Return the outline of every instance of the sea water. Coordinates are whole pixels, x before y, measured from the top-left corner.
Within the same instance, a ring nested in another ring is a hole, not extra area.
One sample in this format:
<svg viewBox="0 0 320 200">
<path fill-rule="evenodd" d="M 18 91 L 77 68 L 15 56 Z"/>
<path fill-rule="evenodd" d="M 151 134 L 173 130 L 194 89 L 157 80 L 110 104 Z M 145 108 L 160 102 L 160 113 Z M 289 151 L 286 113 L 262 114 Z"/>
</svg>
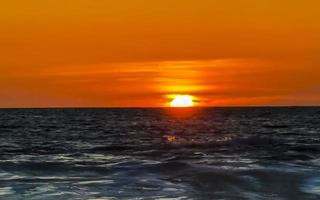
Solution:
<svg viewBox="0 0 320 200">
<path fill-rule="evenodd" d="M 320 199 L 320 107 L 287 107 L 269 108 L 208 108 L 164 109 L 160 108 L 150 109 L 0 109 L 0 199 L 134 199 L 264 199 Z"/>
</svg>

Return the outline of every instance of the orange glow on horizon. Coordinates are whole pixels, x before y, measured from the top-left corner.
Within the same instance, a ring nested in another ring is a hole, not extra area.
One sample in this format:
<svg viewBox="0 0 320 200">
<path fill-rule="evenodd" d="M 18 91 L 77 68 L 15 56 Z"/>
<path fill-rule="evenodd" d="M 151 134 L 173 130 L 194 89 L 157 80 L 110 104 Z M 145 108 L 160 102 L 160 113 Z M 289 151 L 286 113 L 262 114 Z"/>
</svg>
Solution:
<svg viewBox="0 0 320 200">
<path fill-rule="evenodd" d="M 249 0 L 242 1 L 182 0 L 169 1 L 157 0 L 150 1 L 140 0 L 100 1 L 80 0 L 74 1 L 52 0 L 36 0 L 22 1 L 12 0 L 2 2 L 0 9 L 0 107 L 170 107 L 170 100 L 174 99 L 167 94 L 190 94 L 195 98 L 192 103 L 177 103 L 177 105 L 192 105 L 196 107 L 217 106 L 297 106 L 320 105 L 320 60 L 319 56 L 320 42 L 320 1 L 312 0 L 308 1 L 270 0 L 265 1 Z"/>
</svg>

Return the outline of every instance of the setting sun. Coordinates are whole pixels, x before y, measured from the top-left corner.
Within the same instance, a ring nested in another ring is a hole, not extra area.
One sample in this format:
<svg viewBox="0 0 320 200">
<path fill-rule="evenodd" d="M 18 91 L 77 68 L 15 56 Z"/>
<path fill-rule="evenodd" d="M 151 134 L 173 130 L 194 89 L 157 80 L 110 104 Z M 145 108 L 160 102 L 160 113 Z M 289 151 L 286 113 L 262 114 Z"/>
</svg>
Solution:
<svg viewBox="0 0 320 200">
<path fill-rule="evenodd" d="M 194 104 L 192 96 L 188 95 L 176 95 L 172 101 L 171 100 L 170 106 L 173 107 L 192 107 Z"/>
</svg>

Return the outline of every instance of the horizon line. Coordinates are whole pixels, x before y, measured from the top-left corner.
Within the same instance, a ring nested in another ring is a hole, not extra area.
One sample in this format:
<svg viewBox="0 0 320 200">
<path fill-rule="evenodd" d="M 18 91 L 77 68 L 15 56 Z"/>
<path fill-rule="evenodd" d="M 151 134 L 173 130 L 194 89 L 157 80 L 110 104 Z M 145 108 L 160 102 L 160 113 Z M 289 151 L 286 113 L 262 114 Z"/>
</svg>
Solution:
<svg viewBox="0 0 320 200">
<path fill-rule="evenodd" d="M 120 106 L 111 107 L 105 106 L 81 106 L 77 107 L 69 106 L 61 106 L 35 107 L 0 107 L 0 109 L 179 109 L 198 108 L 196 109 L 203 108 L 292 108 L 315 107 L 320 107 L 320 105 L 263 105 L 259 106 L 251 105 L 243 106 L 239 106 L 233 105 L 235 106 L 203 106 L 183 107 L 171 107 L 167 106 L 159 107 L 161 106 L 156 107 L 155 105 L 155 107 L 149 106 L 151 107 L 127 106 L 122 107 Z"/>
</svg>

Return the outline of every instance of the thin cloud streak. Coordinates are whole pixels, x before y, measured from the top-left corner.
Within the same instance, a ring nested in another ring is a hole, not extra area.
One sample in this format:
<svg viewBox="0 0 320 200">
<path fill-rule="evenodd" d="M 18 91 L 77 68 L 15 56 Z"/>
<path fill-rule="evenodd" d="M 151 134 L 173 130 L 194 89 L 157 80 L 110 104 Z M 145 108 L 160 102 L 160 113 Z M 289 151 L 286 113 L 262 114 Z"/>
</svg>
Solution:
<svg viewBox="0 0 320 200">
<path fill-rule="evenodd" d="M 279 67 L 283 62 L 273 62 L 264 60 L 250 59 L 219 59 L 214 60 L 171 61 L 157 62 L 125 63 L 108 63 L 96 65 L 74 66 L 59 66 L 30 71 L 26 73 L 8 73 L 3 76 L 10 81 L 10 86 L 3 78 L 0 82 L 0 89 L 10 88 L 10 92 L 0 94 L 0 104 L 10 106 L 19 105 L 26 106 L 31 105 L 54 106 L 102 106 L 106 107 L 131 106 L 157 106 L 165 106 L 168 100 L 167 96 L 171 94 L 188 94 L 193 95 L 197 98 L 199 106 L 257 105 L 282 105 L 294 103 L 293 97 L 301 98 L 301 102 L 310 104 L 310 99 L 306 96 L 313 95 L 313 99 L 320 99 L 320 96 L 315 95 L 311 92 L 302 98 L 302 92 L 306 91 L 316 84 L 317 80 L 311 79 L 307 81 L 300 77 L 301 81 L 294 79 L 304 70 L 298 66 L 290 65 L 290 68 Z M 72 102 L 72 98 L 77 100 Z"/>
</svg>

